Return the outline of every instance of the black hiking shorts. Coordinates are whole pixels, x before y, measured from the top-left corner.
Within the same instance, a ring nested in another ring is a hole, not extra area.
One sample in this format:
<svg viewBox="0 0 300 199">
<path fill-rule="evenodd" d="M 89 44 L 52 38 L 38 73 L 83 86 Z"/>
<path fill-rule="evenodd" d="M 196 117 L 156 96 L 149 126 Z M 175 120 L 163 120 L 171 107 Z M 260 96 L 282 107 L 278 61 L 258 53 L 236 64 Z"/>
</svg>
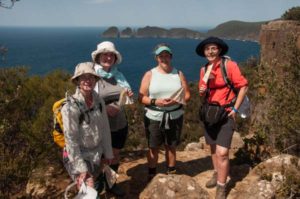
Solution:
<svg viewBox="0 0 300 199">
<path fill-rule="evenodd" d="M 176 119 L 172 120 L 169 121 L 169 123 L 170 129 L 161 129 L 160 126 L 161 121 L 157 121 L 147 118 L 149 117 L 144 116 L 145 131 L 148 142 L 148 146 L 151 148 L 156 148 L 162 145 L 163 144 L 169 146 L 175 147 L 180 144 L 180 139 L 183 122 L 183 115 Z"/>
</svg>

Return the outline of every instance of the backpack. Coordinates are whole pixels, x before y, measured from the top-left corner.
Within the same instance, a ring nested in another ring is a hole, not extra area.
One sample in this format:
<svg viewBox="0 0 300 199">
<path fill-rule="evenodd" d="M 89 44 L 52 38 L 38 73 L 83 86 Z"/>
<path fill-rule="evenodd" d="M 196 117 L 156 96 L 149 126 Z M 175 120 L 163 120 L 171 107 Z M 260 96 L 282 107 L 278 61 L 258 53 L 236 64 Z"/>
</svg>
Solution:
<svg viewBox="0 0 300 199">
<path fill-rule="evenodd" d="M 95 107 L 85 111 L 81 109 L 82 105 L 81 106 L 79 101 L 71 96 L 67 96 L 67 94 L 66 93 L 66 97 L 59 100 L 54 103 L 52 108 L 53 114 L 54 128 L 52 133 L 54 141 L 59 147 L 64 148 L 65 144 L 64 131 L 62 115 L 61 110 L 64 105 L 69 102 L 70 103 L 75 103 L 79 109 L 80 113 L 79 118 L 79 124 L 83 124 L 81 123 L 87 119 L 85 119 L 86 117 L 84 116 L 90 112 L 95 110 Z M 96 108 L 100 110 L 101 113 L 102 111 L 102 106 L 100 102 L 99 104 Z"/>
</svg>

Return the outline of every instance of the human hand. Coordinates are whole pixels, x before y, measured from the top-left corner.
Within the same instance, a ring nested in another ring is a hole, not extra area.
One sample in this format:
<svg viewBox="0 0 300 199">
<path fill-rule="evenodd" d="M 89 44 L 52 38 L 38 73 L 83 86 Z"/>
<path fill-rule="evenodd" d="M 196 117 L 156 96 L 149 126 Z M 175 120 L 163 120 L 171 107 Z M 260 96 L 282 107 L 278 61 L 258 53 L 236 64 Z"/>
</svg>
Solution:
<svg viewBox="0 0 300 199">
<path fill-rule="evenodd" d="M 177 102 L 171 99 L 167 98 L 165 99 L 157 99 L 156 101 L 156 105 L 162 107 L 170 106 L 176 103 Z"/>
<path fill-rule="evenodd" d="M 85 180 L 86 185 L 93 188 L 94 186 L 94 181 L 93 177 L 90 177 Z"/>
<path fill-rule="evenodd" d="M 87 172 L 83 172 L 81 173 L 76 177 L 76 181 L 78 190 L 80 189 L 81 185 L 85 180 L 87 177 Z"/>
<path fill-rule="evenodd" d="M 233 110 L 228 114 L 228 118 L 229 117 L 233 118 L 234 122 L 236 117 L 236 112 Z"/>
<path fill-rule="evenodd" d="M 126 91 L 128 96 L 131 97 L 135 94 L 131 91 L 133 90 L 127 89 L 127 91 Z"/>
<path fill-rule="evenodd" d="M 206 92 L 207 88 L 206 85 L 201 85 L 199 89 L 199 94 L 202 95 Z"/>
<path fill-rule="evenodd" d="M 106 109 L 108 116 L 113 117 L 117 115 L 119 113 L 120 109 L 112 105 L 108 105 L 107 104 Z"/>
<path fill-rule="evenodd" d="M 164 99 L 164 106 L 169 106 L 173 105 L 177 103 L 175 100 L 168 98 L 169 99 Z"/>
</svg>

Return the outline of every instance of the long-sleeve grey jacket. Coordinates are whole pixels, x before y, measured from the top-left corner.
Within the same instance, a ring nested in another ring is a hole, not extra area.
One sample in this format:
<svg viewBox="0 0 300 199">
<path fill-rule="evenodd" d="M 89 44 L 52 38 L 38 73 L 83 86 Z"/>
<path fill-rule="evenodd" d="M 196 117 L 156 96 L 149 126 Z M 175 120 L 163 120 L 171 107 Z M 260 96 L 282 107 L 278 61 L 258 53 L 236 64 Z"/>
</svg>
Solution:
<svg viewBox="0 0 300 199">
<path fill-rule="evenodd" d="M 63 119 L 65 140 L 66 144 L 66 148 L 70 161 L 73 165 L 76 172 L 80 173 L 88 171 L 88 167 L 86 161 L 95 165 L 100 165 L 101 156 L 104 154 L 105 158 L 113 159 L 113 154 L 112 150 L 111 141 L 110 129 L 107 114 L 105 108 L 105 104 L 102 98 L 95 92 L 93 92 L 93 100 L 92 111 L 88 111 L 84 98 L 78 90 L 63 107 L 62 110 L 62 115 Z M 84 115 L 84 120 L 80 119 L 81 111 L 86 111 Z M 80 103 L 76 104 L 72 98 L 72 97 Z M 102 111 L 99 111 L 100 103 L 102 107 Z"/>
</svg>

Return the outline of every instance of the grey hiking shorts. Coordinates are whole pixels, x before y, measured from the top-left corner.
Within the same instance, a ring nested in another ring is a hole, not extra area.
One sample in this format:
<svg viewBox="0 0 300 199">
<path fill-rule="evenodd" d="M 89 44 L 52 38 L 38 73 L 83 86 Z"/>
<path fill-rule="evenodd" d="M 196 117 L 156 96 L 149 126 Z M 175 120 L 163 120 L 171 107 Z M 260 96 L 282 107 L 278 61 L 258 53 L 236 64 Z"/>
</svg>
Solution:
<svg viewBox="0 0 300 199">
<path fill-rule="evenodd" d="M 205 126 L 205 131 L 204 135 L 205 137 L 206 143 L 211 145 L 214 144 L 227 148 L 230 148 L 233 134 L 234 132 L 235 127 L 235 123 L 233 119 L 230 117 L 226 119 L 222 124 L 211 127 L 209 127 Z"/>
</svg>

